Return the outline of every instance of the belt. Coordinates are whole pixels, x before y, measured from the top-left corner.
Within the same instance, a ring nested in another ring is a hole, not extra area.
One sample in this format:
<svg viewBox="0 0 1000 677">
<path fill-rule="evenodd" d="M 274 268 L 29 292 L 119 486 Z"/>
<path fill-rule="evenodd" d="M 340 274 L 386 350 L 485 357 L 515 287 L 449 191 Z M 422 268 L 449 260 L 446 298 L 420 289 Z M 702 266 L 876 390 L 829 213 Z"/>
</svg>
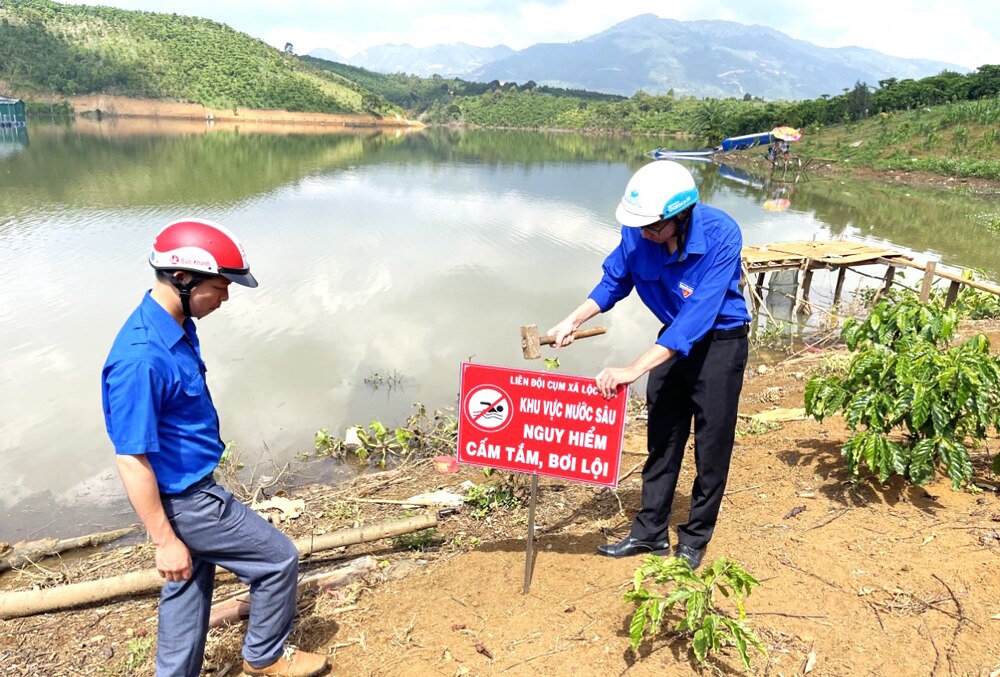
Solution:
<svg viewBox="0 0 1000 677">
<path fill-rule="evenodd" d="M 749 325 L 745 324 L 732 328 L 726 329 L 714 329 L 709 331 L 701 340 L 710 340 L 708 341 L 735 339 L 744 337 L 748 335 Z M 658 338 L 670 326 L 665 324 L 658 333 Z"/>
<path fill-rule="evenodd" d="M 723 340 L 740 338 L 748 336 L 748 324 L 744 324 L 737 327 L 726 329 L 719 329 L 711 330 L 705 337 L 711 340 Z"/>
</svg>

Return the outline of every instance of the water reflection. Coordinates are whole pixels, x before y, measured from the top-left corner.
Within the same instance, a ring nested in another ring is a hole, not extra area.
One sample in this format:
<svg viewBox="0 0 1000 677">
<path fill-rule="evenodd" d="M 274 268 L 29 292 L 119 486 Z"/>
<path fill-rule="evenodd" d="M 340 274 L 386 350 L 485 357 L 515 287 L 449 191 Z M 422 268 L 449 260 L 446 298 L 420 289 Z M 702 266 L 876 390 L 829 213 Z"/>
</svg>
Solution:
<svg viewBox="0 0 1000 677">
<path fill-rule="evenodd" d="M 27 127 L 0 126 L 0 161 L 10 157 L 24 150 L 29 145 L 29 139 Z"/>
<path fill-rule="evenodd" d="M 235 291 L 230 303 L 199 326 L 213 395 L 219 404 L 225 439 L 233 439 L 251 464 L 259 453 L 287 459 L 311 447 L 313 432 L 381 420 L 390 425 L 402 421 L 417 400 L 432 408 L 451 405 L 457 394 L 459 364 L 464 360 L 523 368 L 518 327 L 532 322 L 546 329 L 577 305 L 599 279 L 601 261 L 619 238 L 612 211 L 628 178 L 643 162 L 650 139 L 546 133 L 433 130 L 417 134 L 344 133 L 276 134 L 192 125 L 179 129 L 146 121 L 142 124 L 32 127 L 31 145 L 0 159 L 4 188 L 0 193 L 0 305 L 6 318 L 0 329 L 0 471 L 7 481 L 0 499 L 0 540 L 14 540 L 52 520 L 60 509 L 75 516 L 63 534 L 131 519 L 116 480 L 100 409 L 99 372 L 111 340 L 152 277 L 144 261 L 152 232 L 170 220 L 194 213 L 232 226 L 247 244 L 260 289 Z M 917 193 L 906 199 L 887 186 L 813 180 L 799 182 L 788 210 L 767 212 L 761 206 L 773 196 L 773 183 L 710 163 L 690 163 L 706 201 L 731 213 L 742 226 L 747 244 L 845 234 L 884 239 L 907 251 L 932 251 L 945 262 L 993 269 L 982 235 L 963 218 L 975 204 Z M 587 376 L 606 364 L 626 364 L 648 347 L 659 327 L 638 301 L 629 298 L 603 320 L 610 332 L 560 353 L 561 371 Z M 372 389 L 366 381 L 374 374 L 398 374 L 402 389 Z M 817 275 L 812 294 L 822 298 L 825 283 Z M 942 221 L 952 224 L 948 238 L 937 237 Z"/>
</svg>

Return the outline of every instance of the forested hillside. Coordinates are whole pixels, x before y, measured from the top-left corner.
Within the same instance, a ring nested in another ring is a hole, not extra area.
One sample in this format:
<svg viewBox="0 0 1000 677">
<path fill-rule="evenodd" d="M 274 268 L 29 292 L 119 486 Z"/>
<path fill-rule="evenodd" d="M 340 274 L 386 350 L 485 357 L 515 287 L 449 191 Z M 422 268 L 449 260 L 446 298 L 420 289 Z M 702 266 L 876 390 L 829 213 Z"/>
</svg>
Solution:
<svg viewBox="0 0 1000 677">
<path fill-rule="evenodd" d="M 451 108 L 457 99 L 479 96 L 501 90 L 531 91 L 565 99 L 575 108 L 578 102 L 624 101 L 625 97 L 603 93 L 542 86 L 530 81 L 519 86 L 513 83 L 487 82 L 473 82 L 457 78 L 445 78 L 437 75 L 426 77 L 402 73 L 384 74 L 360 67 L 307 56 L 303 56 L 302 60 L 316 67 L 343 77 L 403 108 L 415 115 L 425 115 L 432 121 L 448 121 L 454 118 L 455 108 Z M 542 112 L 541 118 L 545 119 L 546 112 Z"/>
<path fill-rule="evenodd" d="M 912 110 L 944 104 L 993 99 L 1000 94 L 1000 65 L 985 65 L 968 75 L 948 71 L 918 80 L 888 78 L 870 86 L 862 81 L 839 95 L 794 102 L 765 100 L 748 96 L 740 98 L 702 98 L 676 95 L 672 92 L 656 96 L 640 91 L 628 98 L 591 92 L 539 86 L 534 81 L 476 83 L 454 78 L 424 77 L 402 74 L 387 75 L 344 64 L 304 56 L 305 61 L 357 83 L 407 110 L 410 115 L 431 123 L 456 123 L 495 128 L 553 128 L 650 133 L 682 133 L 703 136 L 707 145 L 714 145 L 724 137 L 764 131 L 779 125 L 811 128 L 859 121 L 883 113 Z"/>
<path fill-rule="evenodd" d="M 321 71 L 260 41 L 215 21 L 169 14 L 120 10 L 103 7 L 64 5 L 46 0 L 0 0 L 0 86 L 22 97 L 52 94 L 66 96 L 101 93 L 199 103 L 218 108 L 238 107 L 300 111 L 385 114 L 396 110 L 388 101 L 332 73 Z"/>
</svg>

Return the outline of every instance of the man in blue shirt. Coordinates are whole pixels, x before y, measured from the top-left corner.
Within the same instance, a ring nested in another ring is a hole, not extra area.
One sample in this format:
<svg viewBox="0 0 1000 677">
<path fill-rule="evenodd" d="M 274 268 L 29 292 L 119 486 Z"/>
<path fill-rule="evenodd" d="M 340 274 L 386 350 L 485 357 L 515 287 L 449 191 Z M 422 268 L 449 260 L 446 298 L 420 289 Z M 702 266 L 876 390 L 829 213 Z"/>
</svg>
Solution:
<svg viewBox="0 0 1000 677">
<path fill-rule="evenodd" d="M 678 527 L 678 544 L 673 554 L 686 560 L 693 570 L 700 565 L 718 518 L 732 454 L 739 398 L 748 351 L 747 328 L 750 317 L 739 285 L 742 236 L 736 221 L 723 212 L 698 202 L 699 194 L 693 178 L 685 167 L 673 161 L 656 161 L 641 168 L 629 182 L 615 215 L 623 227 L 619 246 L 605 259 L 602 279 L 586 301 L 550 331 L 558 348 L 573 342 L 573 332 L 589 319 L 610 309 L 635 289 L 642 301 L 664 325 L 654 345 L 629 366 L 603 369 L 595 378 L 600 391 L 609 398 L 648 372 L 648 457 L 643 470 L 642 504 L 627 538 L 618 543 L 598 546 L 599 553 L 616 558 L 647 553 L 662 555 L 669 553 L 669 515 L 685 445 L 694 418 L 696 471 L 688 521 Z"/>
<path fill-rule="evenodd" d="M 227 300 L 230 282 L 256 288 L 241 242 L 221 225 L 199 219 L 187 219 L 169 224 L 156 237 L 149 261 L 156 271 L 155 283 L 117 335 L 103 369 L 102 396 L 106 427 L 116 451 L 117 466 L 127 494 L 155 547 L 155 566 L 165 580 L 159 607 L 156 666 L 157 677 L 198 677 L 203 661 L 216 564 L 230 570 L 251 587 L 251 612 L 243 647 L 245 674 L 306 677 L 324 672 L 327 658 L 286 645 L 295 612 L 298 554 L 291 540 L 213 481 L 213 474 L 223 453 L 218 416 L 205 380 L 206 371 L 193 319 L 207 316 Z"/>
</svg>

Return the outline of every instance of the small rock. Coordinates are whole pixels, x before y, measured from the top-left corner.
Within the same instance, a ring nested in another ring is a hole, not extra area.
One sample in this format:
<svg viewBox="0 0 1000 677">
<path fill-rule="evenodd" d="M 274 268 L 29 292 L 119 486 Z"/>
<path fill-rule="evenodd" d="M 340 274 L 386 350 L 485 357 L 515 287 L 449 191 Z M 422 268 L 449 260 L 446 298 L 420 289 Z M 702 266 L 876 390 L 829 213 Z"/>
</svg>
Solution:
<svg viewBox="0 0 1000 677">
<path fill-rule="evenodd" d="M 795 517 L 802 512 L 806 510 L 805 504 L 800 506 L 796 506 L 791 509 L 784 517 L 785 520 Z"/>
</svg>

